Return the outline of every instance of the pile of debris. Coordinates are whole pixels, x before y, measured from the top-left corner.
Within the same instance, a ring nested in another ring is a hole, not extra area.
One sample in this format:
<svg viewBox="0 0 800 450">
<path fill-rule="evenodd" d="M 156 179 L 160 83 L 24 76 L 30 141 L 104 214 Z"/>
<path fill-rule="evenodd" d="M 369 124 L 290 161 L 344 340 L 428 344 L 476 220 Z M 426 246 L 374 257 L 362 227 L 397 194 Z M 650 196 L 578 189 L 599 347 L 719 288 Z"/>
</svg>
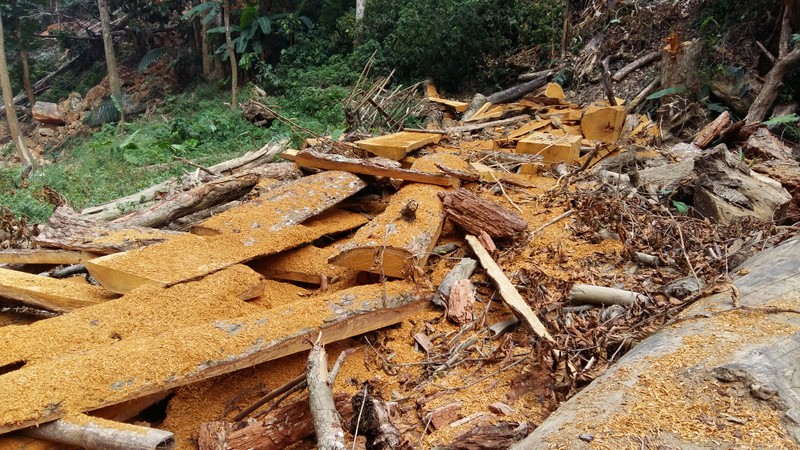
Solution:
<svg viewBox="0 0 800 450">
<path fill-rule="evenodd" d="M 411 130 L 350 143 L 321 138 L 298 152 L 278 143 L 119 200 L 78 212 L 62 205 L 34 239 L 39 248 L 0 252 L 0 296 L 17 302 L 0 314 L 0 432 L 3 445 L 30 445 L 39 438 L 93 449 L 122 443 L 127 448 L 282 448 L 318 445 L 326 449 L 354 439 L 367 448 L 505 448 L 527 436 L 567 399 L 604 373 L 629 350 L 698 299 L 717 291 L 741 298 L 730 277 L 734 268 L 753 254 L 789 239 L 798 229 L 780 225 L 799 198 L 795 178 L 791 195 L 779 182 L 757 173 L 723 145 L 706 150 L 719 133 L 710 130 L 691 146 L 677 146 L 665 157 L 650 147 L 659 140 L 658 127 L 645 116 L 628 114 L 621 100 L 578 106 L 566 101 L 560 86 L 536 80 L 522 89 L 505 91 L 473 105 L 441 98 L 429 85 L 429 101 L 441 107 L 443 129 Z M 742 155 L 762 158 L 764 170 L 798 171 L 785 146 L 762 128 L 747 141 Z M 647 432 L 627 418 L 579 439 L 614 448 L 614 436 Z M 736 431 L 722 436 L 727 444 L 792 443 L 779 426 L 766 435 Z M 660 420 L 654 428 L 686 438 L 681 428 Z M 329 374 L 322 343 L 337 359 Z M 762 422 L 738 418 L 743 431 Z M 782 413 L 762 406 L 761 417 L 777 417 Z M 271 162 L 278 155 L 290 162 Z"/>
</svg>

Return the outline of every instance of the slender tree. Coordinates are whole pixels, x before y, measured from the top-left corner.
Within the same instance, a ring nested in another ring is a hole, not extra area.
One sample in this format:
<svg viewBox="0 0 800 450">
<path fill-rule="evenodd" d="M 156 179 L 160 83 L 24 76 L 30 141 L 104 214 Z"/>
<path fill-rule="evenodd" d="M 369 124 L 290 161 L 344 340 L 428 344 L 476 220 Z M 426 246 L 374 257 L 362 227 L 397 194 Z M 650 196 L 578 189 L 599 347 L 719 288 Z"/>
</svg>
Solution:
<svg viewBox="0 0 800 450">
<path fill-rule="evenodd" d="M 359 46 L 361 42 L 364 27 L 363 23 L 365 12 L 366 4 L 367 0 L 356 0 L 355 19 L 355 31 L 354 46 Z"/>
<path fill-rule="evenodd" d="M 112 94 L 120 111 L 122 122 L 125 118 L 124 113 L 124 101 L 122 93 L 121 83 L 119 78 L 113 43 L 113 38 L 111 32 L 111 23 L 107 4 L 106 0 L 98 0 L 98 7 L 100 15 L 105 55 L 110 86 Z"/>
<path fill-rule="evenodd" d="M 2 12 L 0 12 L 0 87 L 2 91 L 6 112 L 9 131 L 14 142 L 19 157 L 26 165 L 32 168 L 36 168 L 36 161 L 30 151 L 25 144 L 19 125 L 13 101 L 13 94 L 11 90 L 11 86 L 5 54 L 4 33 L 2 22 Z"/>
<path fill-rule="evenodd" d="M 10 4 L 14 15 L 15 35 L 19 45 L 20 59 L 22 70 L 22 82 L 30 105 L 32 108 L 36 102 L 30 79 L 29 55 L 26 42 L 23 38 L 22 27 L 22 22 L 20 19 L 19 11 L 17 11 L 17 0 L 11 0 Z"/>
<path fill-rule="evenodd" d="M 236 110 L 238 107 L 237 101 L 238 79 L 238 66 L 231 37 L 230 26 L 230 0 L 223 0 L 223 17 L 225 29 L 226 45 L 227 43 L 228 54 L 231 66 L 231 91 L 232 93 L 231 108 Z"/>
</svg>

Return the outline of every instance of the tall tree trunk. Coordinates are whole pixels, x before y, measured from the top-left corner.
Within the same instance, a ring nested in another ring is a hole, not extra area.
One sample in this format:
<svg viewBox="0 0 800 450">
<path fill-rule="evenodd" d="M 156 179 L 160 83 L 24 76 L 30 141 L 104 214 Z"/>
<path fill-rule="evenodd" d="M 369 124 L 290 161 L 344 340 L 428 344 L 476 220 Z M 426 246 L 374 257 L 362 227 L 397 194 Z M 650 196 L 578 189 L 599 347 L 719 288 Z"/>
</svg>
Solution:
<svg viewBox="0 0 800 450">
<path fill-rule="evenodd" d="M 201 42 L 202 64 L 203 76 L 206 81 L 210 80 L 214 77 L 213 62 L 209 53 L 209 44 L 207 32 L 209 28 L 209 22 L 204 22 L 201 27 Z"/>
<path fill-rule="evenodd" d="M 2 24 L 2 16 L 0 12 L 0 87 L 2 91 L 6 112 L 9 131 L 16 147 L 20 160 L 28 166 L 32 168 L 36 168 L 36 161 L 24 142 L 19 125 L 13 101 L 13 96 L 6 60 L 4 42 L 4 32 Z"/>
<path fill-rule="evenodd" d="M 360 45 L 362 37 L 364 27 L 363 22 L 365 13 L 365 9 L 367 0 L 356 0 L 355 19 L 355 29 L 354 48 Z"/>
<path fill-rule="evenodd" d="M 124 109 L 125 110 L 121 84 L 119 77 L 110 24 L 111 23 L 107 4 L 106 0 L 98 0 L 98 7 L 100 15 L 105 55 L 109 80 L 112 96 L 116 99 L 115 103 L 118 107 L 120 112 L 123 123 L 125 119 Z"/>
<path fill-rule="evenodd" d="M 231 68 L 231 94 L 232 92 L 231 109 L 238 109 L 237 99 L 238 89 L 238 66 L 235 54 L 230 31 L 230 0 L 223 0 L 223 15 L 226 41 Z"/>
<path fill-rule="evenodd" d="M 22 81 L 31 109 L 35 103 L 35 98 L 30 80 L 29 55 L 25 41 L 23 41 L 21 20 L 19 18 L 19 14 L 17 13 L 14 18 L 15 28 L 15 34 L 20 46 L 20 57 L 22 69 Z M 10 4 L 13 11 L 16 11 L 17 5 L 17 0 L 11 0 Z"/>
</svg>

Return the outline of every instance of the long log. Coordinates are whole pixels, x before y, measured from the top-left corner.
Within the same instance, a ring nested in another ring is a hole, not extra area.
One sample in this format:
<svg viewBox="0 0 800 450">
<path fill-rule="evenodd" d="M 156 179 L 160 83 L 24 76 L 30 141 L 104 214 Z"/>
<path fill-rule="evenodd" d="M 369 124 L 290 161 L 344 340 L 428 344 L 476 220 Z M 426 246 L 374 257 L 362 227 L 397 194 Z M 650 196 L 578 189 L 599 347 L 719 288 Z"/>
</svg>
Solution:
<svg viewBox="0 0 800 450">
<path fill-rule="evenodd" d="M 328 450 L 345 449 L 344 431 L 335 406 L 331 383 L 333 382 L 329 379 L 327 354 L 320 342 L 321 333 L 309 352 L 307 367 L 307 381 L 309 396 L 309 404 L 316 437 L 317 447 L 321 450 Z"/>
<path fill-rule="evenodd" d="M 507 103 L 518 99 L 542 87 L 547 84 L 548 76 L 543 76 L 541 77 L 513 87 L 492 94 L 487 97 L 487 102 L 494 104 Z"/>
<path fill-rule="evenodd" d="M 520 216 L 495 203 L 482 199 L 464 188 L 460 188 L 452 192 L 440 195 L 447 218 L 460 226 L 469 233 L 478 235 L 483 231 L 493 238 L 503 238 L 515 236 L 524 231 L 528 228 L 528 223 Z"/>
<path fill-rule="evenodd" d="M 29 306 L 60 312 L 66 312 L 112 300 L 119 297 L 97 286 L 30 274 L 22 272 L 0 268 L 0 296 L 17 301 Z"/>
<path fill-rule="evenodd" d="M 475 236 L 471 235 L 466 235 L 465 239 L 473 250 L 478 258 L 481 264 L 486 270 L 489 276 L 496 284 L 504 301 L 519 319 L 526 324 L 528 328 L 538 336 L 552 343 L 556 342 L 530 307 L 503 272 L 500 267 L 488 253 Z"/>
<path fill-rule="evenodd" d="M 445 186 L 455 186 L 459 183 L 454 177 L 441 173 L 429 173 L 395 167 L 388 166 L 372 158 L 367 159 L 351 158 L 341 155 L 320 153 L 313 150 L 305 150 L 298 152 L 288 150 L 282 153 L 282 157 L 293 161 L 300 166 L 330 170 L 340 170 L 360 174 L 399 179 L 409 181 Z"/>
<path fill-rule="evenodd" d="M 322 217 L 319 222 L 299 223 L 322 212 L 363 188 L 366 184 L 353 174 L 342 172 L 324 172 L 288 183 L 267 193 L 264 197 L 212 217 L 191 230 L 204 236 L 188 235 L 140 249 L 110 255 L 87 262 L 87 269 L 98 282 L 111 291 L 123 293 L 143 284 L 167 286 L 199 277 L 230 266 L 306 244 L 326 234 L 345 231 L 359 226 L 365 222 L 364 216 L 343 212 L 329 213 L 329 224 Z"/>
<path fill-rule="evenodd" d="M 196 175 L 185 175 L 179 178 L 167 180 L 138 192 L 104 204 L 98 205 L 81 210 L 81 214 L 99 220 L 112 220 L 121 216 L 125 208 L 135 205 L 140 205 L 153 200 L 164 193 L 180 191 L 198 181 L 207 181 L 211 179 L 211 175 L 203 172 Z M 293 164 L 276 163 L 268 165 L 285 147 L 285 141 L 267 144 L 256 152 L 249 152 L 240 157 L 220 163 L 209 168 L 212 173 L 223 175 L 229 175 L 236 171 L 240 171 L 263 165 L 262 177 L 288 180 L 297 178 L 299 174 Z"/>
<path fill-rule="evenodd" d="M 190 190 L 171 195 L 148 208 L 114 219 L 111 223 L 120 223 L 129 226 L 158 227 L 184 216 L 239 198 L 252 188 L 260 179 L 258 175 L 246 172 L 242 174 L 236 174 L 210 181 Z"/>
<path fill-rule="evenodd" d="M 67 206 L 60 206 L 53 213 L 47 223 L 42 228 L 39 235 L 32 239 L 34 243 L 43 247 L 51 247 L 80 252 L 88 252 L 100 254 L 109 254 L 133 249 L 168 240 L 184 234 L 172 231 L 165 231 L 144 227 L 139 227 L 105 223 L 79 214 Z"/>
<path fill-rule="evenodd" d="M 171 432 L 163 430 L 135 425 L 121 423 L 95 417 L 81 415 L 59 420 L 23 430 L 22 434 L 31 437 L 81 447 L 87 450 L 123 449 L 130 450 L 171 450 L 174 446 L 174 437 Z"/>
<path fill-rule="evenodd" d="M 329 295 L 301 300 L 288 305 L 228 320 L 217 320 L 201 325 L 184 328 L 167 328 L 160 335 L 124 340 L 112 345 L 30 365 L 0 375 L 0 434 L 58 419 L 70 413 L 90 410 L 148 395 L 235 371 L 301 351 L 309 348 L 309 338 L 322 333 L 324 343 L 333 342 L 399 322 L 426 309 L 429 302 L 415 295 L 415 286 L 405 281 L 352 288 Z"/>
<path fill-rule="evenodd" d="M 157 335 L 166 329 L 198 325 L 205 322 L 210 317 L 226 320 L 259 311 L 259 307 L 247 304 L 242 301 L 260 296 L 264 288 L 263 278 L 249 268 L 239 265 L 208 276 L 201 280 L 180 284 L 166 289 L 149 287 L 138 290 L 113 301 L 86 307 L 58 317 L 38 321 L 28 325 L 0 327 L 0 367 L 22 361 L 33 363 L 114 344 L 123 340 Z"/>
<path fill-rule="evenodd" d="M 628 448 L 632 442 L 647 442 L 651 448 L 730 448 L 740 446 L 767 448 L 798 448 L 799 431 L 797 412 L 800 408 L 796 376 L 800 360 L 800 315 L 796 306 L 800 299 L 800 239 L 794 238 L 752 258 L 740 267 L 747 274 L 735 280 L 736 290 L 728 290 L 697 301 L 675 318 L 676 322 L 639 343 L 604 374 L 558 408 L 527 437 L 511 448 L 515 450 L 562 448 Z"/>
<path fill-rule="evenodd" d="M 78 61 L 80 57 L 74 57 L 61 65 L 55 70 L 37 81 L 32 87 L 34 94 L 38 94 L 45 90 L 52 82 L 56 77 L 71 67 L 74 63 Z M 24 103 L 28 99 L 27 95 L 24 91 L 13 98 L 12 103 L 16 105 Z M 5 105 L 0 105 L 0 116 L 5 115 Z"/>
</svg>

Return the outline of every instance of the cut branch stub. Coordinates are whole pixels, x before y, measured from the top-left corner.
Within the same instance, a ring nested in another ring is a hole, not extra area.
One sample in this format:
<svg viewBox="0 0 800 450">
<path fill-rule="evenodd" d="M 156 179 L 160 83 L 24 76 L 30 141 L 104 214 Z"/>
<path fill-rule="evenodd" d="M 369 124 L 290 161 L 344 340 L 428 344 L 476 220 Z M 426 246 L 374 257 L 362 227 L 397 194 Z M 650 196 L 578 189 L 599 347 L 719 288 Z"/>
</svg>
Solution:
<svg viewBox="0 0 800 450">
<path fill-rule="evenodd" d="M 441 199 L 442 199 L 446 216 L 471 234 L 480 235 L 482 230 L 493 238 L 504 238 L 513 236 L 526 230 L 528 225 L 525 219 L 513 212 L 495 203 L 483 199 L 462 188 L 449 193 L 439 193 Z"/>
</svg>

